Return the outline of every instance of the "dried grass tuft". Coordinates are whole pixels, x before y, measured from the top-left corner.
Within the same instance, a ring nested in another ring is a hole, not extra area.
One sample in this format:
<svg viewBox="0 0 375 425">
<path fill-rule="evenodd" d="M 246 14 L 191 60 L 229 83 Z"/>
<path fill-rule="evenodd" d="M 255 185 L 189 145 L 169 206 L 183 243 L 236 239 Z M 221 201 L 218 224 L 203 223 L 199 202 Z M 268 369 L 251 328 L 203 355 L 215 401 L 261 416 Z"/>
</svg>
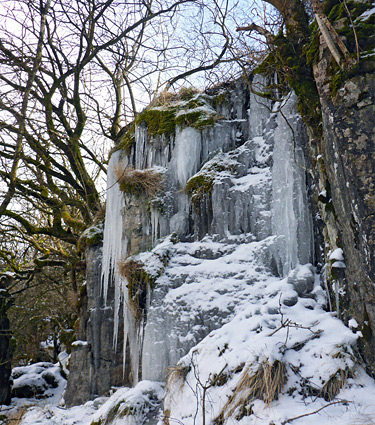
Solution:
<svg viewBox="0 0 375 425">
<path fill-rule="evenodd" d="M 223 423 L 225 417 L 230 417 L 240 410 L 243 411 L 249 404 L 252 400 L 257 399 L 263 400 L 269 406 L 273 400 L 278 399 L 279 395 L 287 380 L 285 364 L 277 360 L 272 364 L 265 360 L 254 373 L 249 367 L 244 370 L 237 386 L 233 393 L 224 406 L 221 413 L 215 420 L 215 424 Z"/>
<path fill-rule="evenodd" d="M 119 164 L 114 170 L 115 175 L 120 187 L 121 191 L 130 195 L 141 196 L 145 194 L 149 197 L 154 197 L 161 190 L 163 179 L 163 174 L 152 169 L 142 169 L 126 168 L 124 169 Z"/>
<path fill-rule="evenodd" d="M 324 385 L 322 391 L 323 398 L 327 401 L 332 401 L 337 395 L 346 385 L 347 380 L 352 374 L 349 369 L 342 370 L 340 368 L 337 372 L 330 376 L 328 380 Z"/>
<path fill-rule="evenodd" d="M 159 93 L 153 100 L 150 105 L 153 107 L 168 106 L 171 102 L 175 101 L 177 96 L 174 93 L 170 92 L 166 89 L 165 89 Z"/>
<path fill-rule="evenodd" d="M 177 366 L 169 367 L 168 370 L 167 377 L 167 381 L 166 388 L 171 389 L 175 384 L 179 383 L 179 389 L 181 390 L 184 384 L 186 378 L 192 367 L 188 366 L 176 365 Z"/>
</svg>

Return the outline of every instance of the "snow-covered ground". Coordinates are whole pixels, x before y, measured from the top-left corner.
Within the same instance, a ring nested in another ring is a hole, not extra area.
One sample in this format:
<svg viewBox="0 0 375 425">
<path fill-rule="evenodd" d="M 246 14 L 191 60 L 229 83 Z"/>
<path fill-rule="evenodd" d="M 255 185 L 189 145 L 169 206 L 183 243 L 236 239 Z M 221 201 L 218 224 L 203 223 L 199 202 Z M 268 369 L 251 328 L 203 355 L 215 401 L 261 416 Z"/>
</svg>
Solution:
<svg viewBox="0 0 375 425">
<path fill-rule="evenodd" d="M 218 311 L 218 320 L 226 316 L 226 324 L 211 332 L 171 369 L 167 384 L 144 379 L 134 388 L 119 388 L 110 398 L 103 397 L 66 410 L 62 398 L 65 381 L 61 376 L 57 365 L 40 364 L 14 369 L 15 387 L 29 380 L 31 385 L 41 385 L 41 377 L 47 373 L 55 377 L 58 387 L 46 389 L 46 399 L 14 399 L 10 410 L 3 409 L 1 414 L 16 417 L 27 407 L 20 424 L 25 425 L 123 425 L 170 424 L 196 425 L 201 424 L 280 425 L 288 423 L 330 425 L 375 424 L 375 383 L 356 362 L 353 352 L 357 338 L 362 337 L 351 320 L 352 330 L 347 327 L 331 313 L 324 310 L 325 293 L 311 265 L 298 266 L 284 278 L 274 277 L 265 266 L 262 255 L 275 241 L 273 237 L 260 241 L 245 240 L 239 244 L 232 241 L 219 242 L 207 237 L 201 241 L 189 243 L 163 241 L 154 251 L 169 249 L 171 260 L 159 282 L 160 291 L 179 275 L 190 276 L 179 288 L 169 288 L 164 305 L 175 305 L 177 315 L 184 321 L 183 312 L 195 315 L 199 311 Z M 263 370 L 263 374 L 257 376 L 271 388 L 260 390 L 256 399 L 251 389 L 252 377 Z M 279 389 L 274 397 L 272 381 L 276 373 L 272 366 L 277 366 L 282 377 Z M 199 325 L 182 336 L 194 339 Z M 267 369 L 271 376 L 271 381 L 267 380 Z"/>
</svg>

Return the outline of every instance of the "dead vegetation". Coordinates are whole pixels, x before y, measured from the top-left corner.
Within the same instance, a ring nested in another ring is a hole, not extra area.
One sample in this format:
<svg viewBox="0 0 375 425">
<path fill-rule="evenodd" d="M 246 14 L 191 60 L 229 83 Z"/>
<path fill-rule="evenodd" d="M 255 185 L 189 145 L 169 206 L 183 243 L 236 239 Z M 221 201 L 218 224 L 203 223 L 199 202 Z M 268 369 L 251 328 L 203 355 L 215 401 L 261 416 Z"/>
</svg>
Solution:
<svg viewBox="0 0 375 425">
<path fill-rule="evenodd" d="M 153 169 L 144 169 L 124 168 L 119 165 L 114 170 L 115 176 L 122 192 L 138 197 L 145 195 L 148 197 L 155 197 L 162 187 L 163 174 Z"/>
<path fill-rule="evenodd" d="M 353 375 L 349 369 L 344 369 L 346 370 L 339 369 L 337 372 L 330 376 L 328 380 L 324 385 L 322 391 L 322 395 L 326 401 L 332 401 L 337 395 L 346 385 L 347 379 Z"/>
<path fill-rule="evenodd" d="M 144 269 L 144 265 L 135 261 L 132 259 L 128 259 L 118 264 L 118 269 L 120 274 L 127 279 L 128 283 L 127 287 L 128 289 L 128 293 L 129 307 L 134 317 L 139 320 L 146 314 L 147 300 L 147 292 L 154 286 L 156 278 L 152 276 Z"/>
<path fill-rule="evenodd" d="M 266 360 L 259 367 L 255 372 L 248 367 L 244 370 L 236 388 L 224 406 L 220 414 L 215 420 L 214 424 L 219 425 L 223 424 L 226 418 L 234 416 L 237 412 L 243 412 L 244 417 L 248 409 L 252 409 L 248 407 L 252 400 L 257 399 L 263 400 L 269 406 L 273 400 L 278 399 L 279 395 L 287 380 L 286 369 L 285 364 L 277 360 L 272 364 Z"/>
<path fill-rule="evenodd" d="M 192 368 L 189 366 L 176 365 L 176 366 L 168 368 L 167 379 L 167 391 L 171 389 L 174 385 L 178 383 L 179 385 L 179 390 L 181 390 L 185 382 L 186 377 Z"/>
</svg>

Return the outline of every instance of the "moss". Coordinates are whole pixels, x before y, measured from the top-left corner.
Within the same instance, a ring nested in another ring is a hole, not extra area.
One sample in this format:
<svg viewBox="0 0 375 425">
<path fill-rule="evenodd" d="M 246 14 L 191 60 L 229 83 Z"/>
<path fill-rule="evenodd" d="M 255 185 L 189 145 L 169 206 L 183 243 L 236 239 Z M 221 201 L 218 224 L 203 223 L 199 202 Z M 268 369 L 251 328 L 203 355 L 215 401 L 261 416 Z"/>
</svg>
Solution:
<svg viewBox="0 0 375 425">
<path fill-rule="evenodd" d="M 174 107 L 170 107 L 166 109 L 147 109 L 138 115 L 135 121 L 136 125 L 140 125 L 144 122 L 147 127 L 149 136 L 152 136 L 164 134 L 169 135 L 175 132 L 176 125 L 175 120 L 177 109 Z"/>
<path fill-rule="evenodd" d="M 175 95 L 175 97 L 161 107 L 150 107 L 138 115 L 135 121 L 136 126 L 144 123 L 147 128 L 149 137 L 165 134 L 170 135 L 174 133 L 177 125 L 182 128 L 189 127 L 200 129 L 213 125 L 221 117 L 213 111 L 211 112 L 203 108 L 208 106 L 209 100 L 205 94 L 197 96 L 197 90 L 193 88 L 189 88 L 180 93 L 177 98 L 184 102 L 178 102 Z"/>
<path fill-rule="evenodd" d="M 275 38 L 276 49 L 268 55 L 266 59 L 257 67 L 254 73 L 262 73 L 271 77 L 276 70 L 282 86 L 286 85 L 294 90 L 298 97 L 298 101 L 297 108 L 306 124 L 314 128 L 318 134 L 321 133 L 320 125 L 321 119 L 320 102 L 314 78 L 312 72 L 311 66 L 307 64 L 307 60 L 304 52 L 299 44 L 293 44 L 290 38 L 286 38 L 281 32 Z M 314 46 L 310 46 L 309 56 L 310 60 L 316 55 L 316 41 Z M 272 86 L 265 90 L 265 97 L 269 96 L 269 90 Z"/>
<path fill-rule="evenodd" d="M 71 352 L 72 344 L 71 346 L 72 342 L 76 339 L 76 336 L 77 332 L 76 332 L 72 329 L 67 329 L 63 331 L 62 331 L 60 335 L 60 339 L 62 343 L 66 346 L 66 350 L 69 354 Z M 77 329 L 78 331 L 78 327 L 77 325 Z"/>
<path fill-rule="evenodd" d="M 336 5 L 340 4 L 340 0 L 325 0 L 323 4 L 323 12 L 327 15 L 329 14 Z"/>
<path fill-rule="evenodd" d="M 214 97 L 212 100 L 212 104 L 215 109 L 216 107 L 224 105 L 227 101 L 227 94 L 226 92 L 222 92 L 215 96 Z"/>
<path fill-rule="evenodd" d="M 82 221 L 72 217 L 65 207 L 64 207 L 61 212 L 61 216 L 65 223 L 72 228 L 78 231 L 81 231 L 85 229 L 85 223 L 82 222 Z"/>
<path fill-rule="evenodd" d="M 102 243 L 103 239 L 103 223 L 99 223 L 98 225 L 87 228 L 83 233 L 79 239 L 77 245 L 77 252 L 79 253 L 83 251 L 87 247 L 91 247 L 96 246 Z"/>
<path fill-rule="evenodd" d="M 130 155 L 132 147 L 135 143 L 135 122 L 133 122 L 128 131 L 123 136 L 119 145 L 120 149 L 124 150 L 128 156 L 129 155 Z"/>
<path fill-rule="evenodd" d="M 8 352 L 13 353 L 16 349 L 18 345 L 16 339 L 12 336 L 9 340 Z"/>
<path fill-rule="evenodd" d="M 199 174 L 192 177 L 187 183 L 185 188 L 185 192 L 191 197 L 192 202 L 195 207 L 199 207 L 200 202 L 211 194 L 213 188 L 214 178 L 212 175 L 204 174 Z"/>
<path fill-rule="evenodd" d="M 202 117 L 203 113 L 202 111 L 191 111 L 193 112 L 189 112 L 182 114 L 178 115 L 175 120 L 176 124 L 183 128 L 183 127 L 187 127 L 192 126 Z"/>
<path fill-rule="evenodd" d="M 201 129 L 208 126 L 213 126 L 218 119 L 219 119 L 219 115 L 208 115 L 204 110 L 199 110 L 193 111 L 188 112 L 179 114 L 175 119 L 176 124 L 182 128 L 188 127 L 192 127 L 197 129 Z"/>
<path fill-rule="evenodd" d="M 311 39 L 310 44 L 305 48 L 306 62 L 308 66 L 312 66 L 314 63 L 318 62 L 319 58 L 320 35 L 320 34 L 316 25 L 315 23 L 314 34 Z"/>
<path fill-rule="evenodd" d="M 89 247 L 96 246 L 94 245 L 99 245 L 103 240 L 103 232 L 98 232 L 92 231 L 90 228 L 90 231 L 87 236 L 86 239 L 86 245 Z"/>
<path fill-rule="evenodd" d="M 344 5 L 342 2 L 336 0 L 335 5 L 330 8 L 330 11 L 327 12 L 328 19 L 332 22 L 338 21 L 340 19 L 349 17 Z M 347 6 L 350 12 L 352 19 L 354 20 L 369 8 L 367 4 L 347 1 Z"/>
<path fill-rule="evenodd" d="M 199 93 L 199 90 L 193 87 L 182 87 L 179 92 L 178 95 L 179 99 L 186 101 L 191 99 Z"/>
<path fill-rule="evenodd" d="M 73 328 L 75 333 L 77 334 L 79 329 L 80 321 L 80 320 L 78 317 L 74 323 Z"/>
<path fill-rule="evenodd" d="M 80 288 L 79 293 L 80 297 L 86 296 L 87 294 L 87 284 L 82 284 Z"/>
<path fill-rule="evenodd" d="M 351 17 L 355 23 L 355 30 L 358 42 L 359 50 L 363 56 L 372 52 L 375 46 L 375 16 L 373 15 L 365 21 L 361 20 L 356 20 L 364 11 L 368 9 L 368 5 L 360 3 L 349 2 L 348 7 L 350 11 Z M 349 70 L 341 69 L 336 63 L 332 62 L 328 70 L 328 74 L 332 77 L 330 84 L 331 96 L 335 97 L 339 90 L 345 83 L 349 79 L 357 75 L 361 75 L 375 70 L 373 57 L 361 57 L 360 62 Z M 337 31 L 342 40 L 344 40 L 349 52 L 352 52 L 351 56 L 355 61 L 357 48 L 355 35 L 349 20 L 348 15 L 343 4 L 339 3 L 334 6 L 329 14 L 329 19 L 333 22 L 344 19 L 344 22 Z"/>
</svg>

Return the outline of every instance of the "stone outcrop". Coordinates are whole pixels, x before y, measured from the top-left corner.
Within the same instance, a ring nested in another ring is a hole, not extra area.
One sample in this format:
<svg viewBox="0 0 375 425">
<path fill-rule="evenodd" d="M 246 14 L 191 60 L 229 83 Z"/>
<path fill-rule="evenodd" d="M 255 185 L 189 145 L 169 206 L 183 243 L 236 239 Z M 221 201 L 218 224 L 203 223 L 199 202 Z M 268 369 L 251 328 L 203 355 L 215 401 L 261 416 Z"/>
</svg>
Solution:
<svg viewBox="0 0 375 425">
<path fill-rule="evenodd" d="M 375 74 L 363 72 L 346 80 L 336 94 L 332 92 L 331 84 L 332 78 L 329 68 L 331 59 L 322 57 L 313 69 L 322 108 L 323 137 L 321 143 L 321 157 L 317 158 L 315 171 L 320 175 L 320 190 L 326 193 L 326 198 L 321 198 L 319 204 L 323 220 L 326 222 L 325 239 L 331 251 L 338 247 L 343 249 L 346 269 L 332 268 L 328 258 L 327 265 L 328 269 L 327 276 L 331 283 L 340 282 L 341 293 L 338 307 L 342 314 L 342 318 L 347 322 L 352 316 L 357 320 L 364 337 L 360 341 L 361 353 L 365 358 L 371 372 L 375 374 L 375 284 L 375 138 L 374 129 L 375 103 Z"/>
<path fill-rule="evenodd" d="M 81 299 L 81 315 L 79 319 L 77 336 L 78 340 L 73 348 L 69 365 L 70 373 L 65 397 L 65 401 L 68 406 L 81 404 L 100 395 L 108 394 L 112 386 L 119 386 L 127 384 L 123 379 L 122 345 L 118 343 L 115 347 L 113 343 L 114 297 L 112 286 L 105 304 L 101 291 L 101 246 L 95 246 L 88 249 L 86 253 L 87 265 L 87 274 L 86 291 L 82 290 Z"/>
</svg>

